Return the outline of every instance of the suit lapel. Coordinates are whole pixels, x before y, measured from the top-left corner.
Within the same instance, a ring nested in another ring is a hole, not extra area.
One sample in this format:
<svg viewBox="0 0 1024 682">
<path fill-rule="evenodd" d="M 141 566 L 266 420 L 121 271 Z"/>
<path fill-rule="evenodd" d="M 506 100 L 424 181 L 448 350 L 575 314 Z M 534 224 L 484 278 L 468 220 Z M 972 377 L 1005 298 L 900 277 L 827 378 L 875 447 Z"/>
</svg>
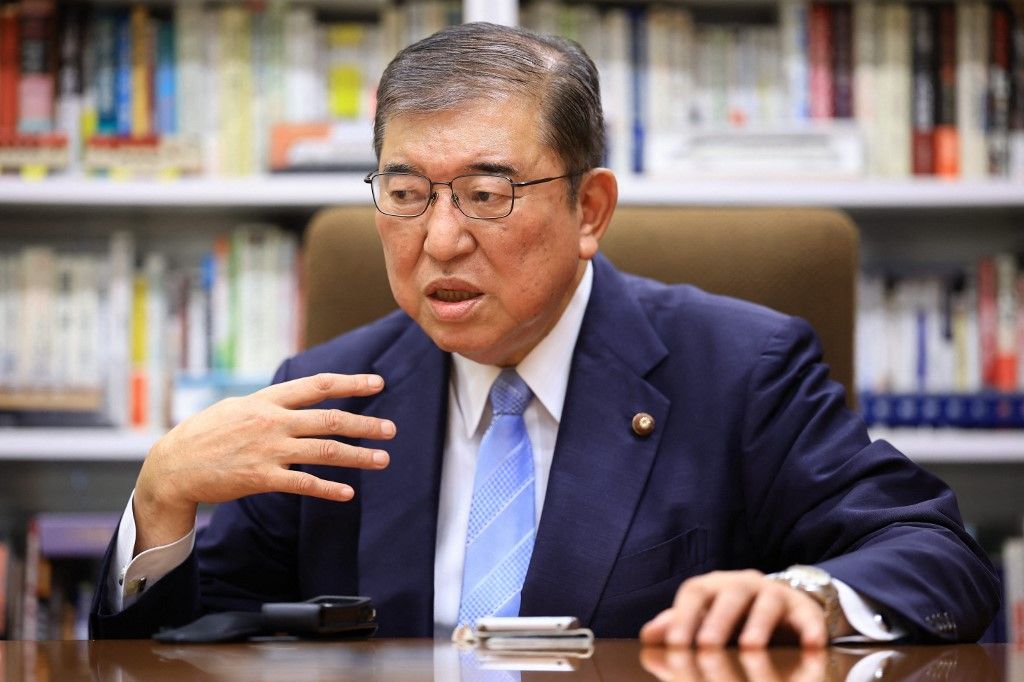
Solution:
<svg viewBox="0 0 1024 682">
<path fill-rule="evenodd" d="M 522 615 L 574 615 L 589 623 L 614 564 L 647 480 L 661 438 L 657 425 L 667 423 L 669 400 L 643 378 L 668 353 L 635 300 L 628 295 L 621 275 L 600 256 L 595 259 L 594 286 L 577 343 L 536 543 L 523 591 L 521 611 Z M 644 438 L 632 430 L 633 416 L 644 411 L 655 418 L 655 431 Z"/>
<path fill-rule="evenodd" d="M 378 610 L 381 634 L 389 636 L 430 636 L 433 628 L 433 575 L 439 489 L 448 399 L 449 356 L 438 349 L 418 327 L 410 323 L 409 330 L 374 364 L 374 370 L 385 378 L 387 388 L 366 407 L 366 414 L 392 419 L 397 425 L 397 437 L 384 446 L 390 452 L 391 464 L 386 470 L 362 473 L 360 487 L 356 492 L 361 511 L 358 560 L 360 593 L 372 597 Z"/>
</svg>

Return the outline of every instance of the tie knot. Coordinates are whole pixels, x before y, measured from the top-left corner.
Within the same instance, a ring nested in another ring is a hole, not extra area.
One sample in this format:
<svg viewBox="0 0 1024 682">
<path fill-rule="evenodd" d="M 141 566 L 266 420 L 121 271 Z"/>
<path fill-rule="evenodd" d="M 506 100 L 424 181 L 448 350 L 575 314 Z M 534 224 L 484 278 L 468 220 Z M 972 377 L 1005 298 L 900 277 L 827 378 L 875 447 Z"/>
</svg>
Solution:
<svg viewBox="0 0 1024 682">
<path fill-rule="evenodd" d="M 491 388 L 490 397 L 494 414 L 521 415 L 525 410 L 532 396 L 532 392 L 521 377 L 513 369 L 506 369 L 496 378 Z"/>
</svg>

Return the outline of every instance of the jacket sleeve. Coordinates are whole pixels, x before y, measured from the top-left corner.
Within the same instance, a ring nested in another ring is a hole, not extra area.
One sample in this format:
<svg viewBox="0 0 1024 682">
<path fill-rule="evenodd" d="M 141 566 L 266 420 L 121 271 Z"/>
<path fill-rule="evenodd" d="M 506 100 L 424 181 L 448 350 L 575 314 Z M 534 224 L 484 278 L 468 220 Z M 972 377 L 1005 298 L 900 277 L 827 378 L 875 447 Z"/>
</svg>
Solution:
<svg viewBox="0 0 1024 682">
<path fill-rule="evenodd" d="M 749 504 L 747 521 L 752 537 L 760 538 L 763 565 L 782 567 L 795 563 L 817 564 L 861 594 L 875 600 L 903 620 L 915 641 L 977 641 L 998 608 L 1000 587 L 992 565 L 976 542 L 966 533 L 953 492 L 939 479 L 919 467 L 885 441 L 871 442 L 861 418 L 846 408 L 843 388 L 828 378 L 818 342 L 810 326 L 797 318 L 787 318 L 769 339 L 751 375 L 742 429 L 745 493 Z"/>
<path fill-rule="evenodd" d="M 208 612 L 232 610 L 255 611 L 266 601 L 294 601 L 296 584 L 295 553 L 298 501 L 295 495 L 270 493 L 252 496 L 218 505 L 208 527 L 199 531 L 195 547 L 187 560 L 142 593 L 133 604 L 117 613 L 109 612 L 106 580 L 100 581 L 90 612 L 90 638 L 146 638 L 162 628 L 183 625 Z M 100 575 L 109 576 L 117 539 L 116 533 L 107 550 Z M 287 379 L 287 361 L 275 374 L 274 384 Z"/>
</svg>

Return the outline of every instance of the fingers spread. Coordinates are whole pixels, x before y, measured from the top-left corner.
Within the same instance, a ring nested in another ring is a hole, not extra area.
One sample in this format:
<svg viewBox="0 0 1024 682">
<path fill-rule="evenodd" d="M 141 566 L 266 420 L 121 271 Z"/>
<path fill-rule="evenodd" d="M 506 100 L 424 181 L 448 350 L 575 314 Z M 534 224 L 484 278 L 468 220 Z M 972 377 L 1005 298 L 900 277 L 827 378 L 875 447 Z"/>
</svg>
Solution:
<svg viewBox="0 0 1024 682">
<path fill-rule="evenodd" d="M 354 491 L 350 486 L 340 483 L 321 479 L 305 472 L 292 470 L 278 470 L 271 478 L 273 489 L 277 491 L 303 495 L 341 502 L 346 502 L 354 498 Z"/>
<path fill-rule="evenodd" d="M 364 438 L 378 440 L 387 440 L 393 438 L 396 432 L 395 424 L 389 420 L 368 416 L 355 414 L 335 409 L 290 410 L 288 416 L 290 433 L 295 436 L 322 436 L 335 435 L 353 438 Z"/>
<path fill-rule="evenodd" d="M 266 387 L 257 393 L 282 406 L 291 409 L 312 405 L 327 399 L 371 395 L 378 393 L 384 386 L 383 378 L 377 375 L 369 374 L 350 375 L 327 373 L 323 373 L 304 377 Z"/>
<path fill-rule="evenodd" d="M 390 461 L 388 453 L 382 450 L 358 447 L 326 439 L 303 438 L 297 441 L 300 445 L 300 449 L 294 456 L 289 458 L 289 463 L 300 464 L 314 464 L 374 470 L 385 468 Z"/>
</svg>

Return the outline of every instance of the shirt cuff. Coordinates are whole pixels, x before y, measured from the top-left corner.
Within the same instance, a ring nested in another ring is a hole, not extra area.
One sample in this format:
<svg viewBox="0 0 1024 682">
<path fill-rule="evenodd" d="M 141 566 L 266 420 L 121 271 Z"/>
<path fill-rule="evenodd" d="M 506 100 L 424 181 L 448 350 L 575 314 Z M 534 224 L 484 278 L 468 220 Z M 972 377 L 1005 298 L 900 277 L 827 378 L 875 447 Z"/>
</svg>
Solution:
<svg viewBox="0 0 1024 682">
<path fill-rule="evenodd" d="M 835 638 L 832 643 L 878 642 L 890 641 L 906 636 L 906 631 L 885 614 L 883 609 L 875 602 L 859 594 L 843 582 L 833 577 L 833 583 L 837 589 L 840 605 L 847 620 L 858 634 Z"/>
<path fill-rule="evenodd" d="M 146 550 L 133 558 L 136 536 L 136 528 L 133 510 L 134 490 L 119 524 L 117 545 L 107 580 L 108 607 L 112 613 L 119 612 L 134 603 L 143 591 L 157 582 L 186 560 L 191 553 L 195 543 L 195 528 L 175 542 Z"/>
</svg>

